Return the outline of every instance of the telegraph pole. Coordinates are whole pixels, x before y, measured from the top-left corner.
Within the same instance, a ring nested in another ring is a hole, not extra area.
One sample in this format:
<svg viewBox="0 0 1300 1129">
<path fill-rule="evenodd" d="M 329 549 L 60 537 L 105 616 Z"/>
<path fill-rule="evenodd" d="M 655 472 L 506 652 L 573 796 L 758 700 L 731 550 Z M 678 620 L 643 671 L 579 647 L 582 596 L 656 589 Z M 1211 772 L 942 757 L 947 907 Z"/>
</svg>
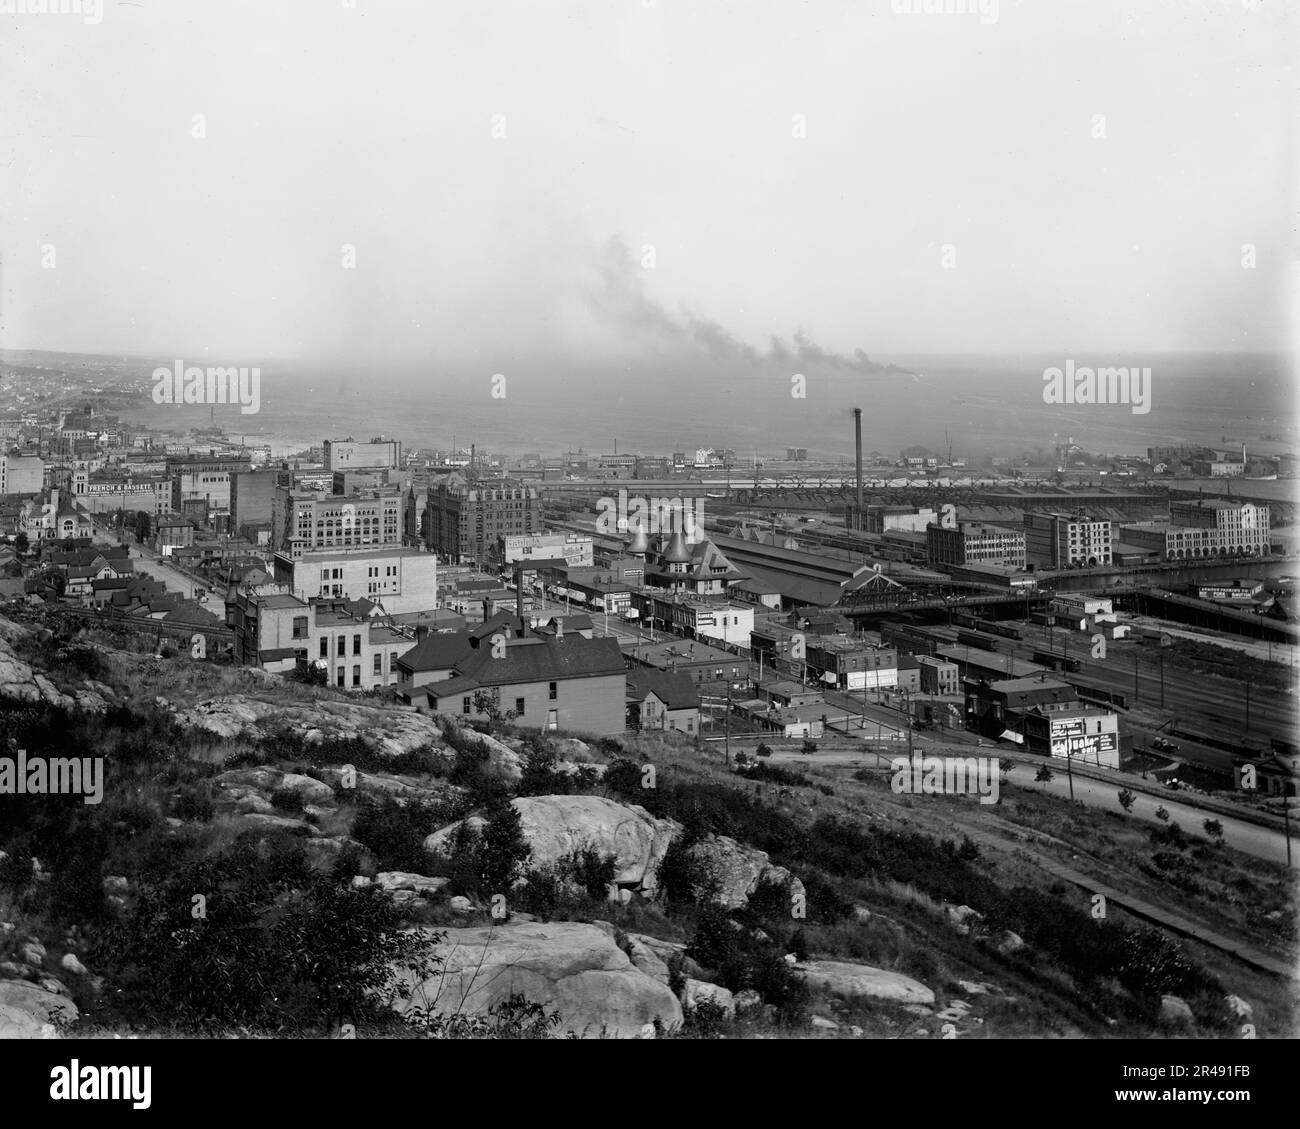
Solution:
<svg viewBox="0 0 1300 1129">
<path fill-rule="evenodd" d="M 1284 834 L 1286 842 L 1287 862 L 1288 870 L 1292 865 L 1291 841 L 1289 827 L 1289 804 L 1287 795 L 1283 795 Z"/>
<path fill-rule="evenodd" d="M 726 765 L 730 766 L 730 731 L 732 708 L 732 683 L 728 679 L 727 692 L 726 719 L 725 728 L 725 749 L 724 756 Z"/>
</svg>

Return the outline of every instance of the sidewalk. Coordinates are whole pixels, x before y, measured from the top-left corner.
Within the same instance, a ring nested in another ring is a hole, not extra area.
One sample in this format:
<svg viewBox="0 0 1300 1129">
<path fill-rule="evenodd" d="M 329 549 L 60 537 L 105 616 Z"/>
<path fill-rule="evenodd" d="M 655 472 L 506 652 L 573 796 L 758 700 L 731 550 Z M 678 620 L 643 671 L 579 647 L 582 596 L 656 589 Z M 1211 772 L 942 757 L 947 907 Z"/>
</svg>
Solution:
<svg viewBox="0 0 1300 1129">
<path fill-rule="evenodd" d="M 1120 906 L 1132 914 L 1168 930 L 1196 940 L 1227 953 L 1256 968 L 1287 979 L 1300 979 L 1300 965 L 1253 946 L 1244 944 L 1182 916 L 1160 909 L 1142 899 L 1131 896 L 1052 859 L 1043 858 L 1038 860 L 1044 870 L 1089 892 L 1103 895 L 1109 903 Z"/>
<path fill-rule="evenodd" d="M 1283 817 L 1229 801 L 1208 797 L 1201 793 L 1183 790 L 1172 790 L 1120 771 L 1073 763 L 1071 770 L 1073 774 L 1097 780 L 1110 785 L 1122 787 L 1160 799 L 1168 799 L 1215 814 L 1224 815 L 1271 830 L 1285 832 L 1286 822 Z M 1006 756 L 1000 748 L 996 754 L 1002 759 L 1010 760 L 1015 763 L 1031 765 L 1046 763 L 1058 776 L 1065 775 L 1065 770 L 1057 765 L 1061 758 L 1052 758 L 1046 761 L 1042 757 L 1020 756 Z"/>
</svg>

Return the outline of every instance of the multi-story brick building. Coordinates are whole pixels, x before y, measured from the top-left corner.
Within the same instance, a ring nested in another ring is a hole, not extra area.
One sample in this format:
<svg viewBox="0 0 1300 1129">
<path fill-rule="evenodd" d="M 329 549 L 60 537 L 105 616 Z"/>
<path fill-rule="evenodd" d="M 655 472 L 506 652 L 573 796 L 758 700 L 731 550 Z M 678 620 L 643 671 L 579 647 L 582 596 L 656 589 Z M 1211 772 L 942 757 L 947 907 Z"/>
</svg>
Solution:
<svg viewBox="0 0 1300 1129">
<path fill-rule="evenodd" d="M 71 473 L 72 493 L 77 502 L 93 514 L 114 513 L 120 509 L 130 513 L 144 512 L 155 517 L 170 513 L 173 496 L 173 482 L 165 476 L 115 478 L 92 476 L 83 468 Z"/>
<path fill-rule="evenodd" d="M 325 467 L 330 472 L 352 470 L 382 469 L 387 468 L 396 469 L 401 467 L 402 455 L 400 441 L 377 438 L 363 444 L 349 438 L 344 440 L 325 440 L 323 444 Z"/>
<path fill-rule="evenodd" d="M 952 529 L 938 524 L 927 525 L 927 559 L 932 566 L 980 564 L 992 564 L 1024 569 L 1026 561 L 1026 541 L 1024 531 L 1002 526 L 970 522 L 959 522 Z"/>
<path fill-rule="evenodd" d="M 1173 502 L 1170 506 L 1170 524 L 1213 531 L 1216 538 L 1214 546 L 1219 555 L 1256 555 L 1268 553 L 1270 548 L 1270 514 L 1268 506 L 1247 502 L 1238 503 L 1224 499 L 1200 499 L 1190 502 Z"/>
<path fill-rule="evenodd" d="M 924 655 L 915 657 L 920 667 L 920 686 L 923 693 L 935 695 L 954 695 L 960 692 L 961 683 L 957 664 L 933 656 Z"/>
<path fill-rule="evenodd" d="M 231 502 L 231 476 L 252 469 L 250 460 L 242 457 L 196 456 L 171 456 L 167 461 L 169 475 L 172 481 L 171 511 L 180 513 L 185 511 L 185 503 L 204 501 L 210 511 L 229 514 Z"/>
<path fill-rule="evenodd" d="M 0 495 L 9 494 L 38 493 L 44 485 L 44 461 L 37 455 L 28 455 L 16 451 L 6 454 L 0 453 Z"/>
<path fill-rule="evenodd" d="M 296 558 L 277 552 L 273 558 L 274 577 L 301 597 L 365 598 L 381 603 L 385 611 L 392 614 L 420 611 L 438 606 L 436 555 L 427 551 L 396 546 L 371 549 L 326 550 L 305 552 Z"/>
<path fill-rule="evenodd" d="M 1024 522 L 1025 562 L 1043 568 L 1093 567 L 1111 564 L 1114 529 L 1112 521 L 1095 519 L 1086 515 L 1051 512 L 1025 513 Z"/>
<path fill-rule="evenodd" d="M 1271 539 L 1269 506 L 1251 503 L 1236 503 L 1221 499 L 1202 499 L 1194 502 L 1170 504 L 1170 521 L 1135 522 L 1120 527 L 1120 537 L 1123 542 L 1137 548 L 1155 552 L 1161 560 L 1181 560 L 1198 558 L 1264 555 L 1270 553 Z"/>
<path fill-rule="evenodd" d="M 441 484 L 429 492 L 424 525 L 425 545 L 446 560 L 453 563 L 480 563 L 488 558 L 500 538 L 541 533 L 544 529 L 542 501 L 536 488 L 508 481 L 503 484 L 489 487 Z"/>
<path fill-rule="evenodd" d="M 257 526 L 272 523 L 278 488 L 290 488 L 293 483 L 293 471 L 275 468 L 235 472 L 231 477 L 230 498 L 231 522 L 236 531 L 246 526 Z"/>
<path fill-rule="evenodd" d="M 370 549 L 401 545 L 403 540 L 402 497 L 396 493 L 379 493 L 368 495 L 323 495 L 292 490 L 277 486 L 271 529 L 272 549 L 296 559 L 306 553 L 324 550 Z"/>
<path fill-rule="evenodd" d="M 226 605 L 226 620 L 234 635 L 235 661 L 279 673 L 290 673 L 301 663 L 311 663 L 324 670 L 329 684 L 340 689 L 363 691 L 397 684 L 402 678 L 396 661 L 414 642 L 411 635 L 393 626 L 372 602 L 366 600 L 324 599 L 303 600 L 279 586 L 269 585 L 238 590 Z"/>
<path fill-rule="evenodd" d="M 236 591 L 226 602 L 226 623 L 234 633 L 233 655 L 236 662 L 280 673 L 292 671 L 300 660 L 307 661 L 310 653 L 311 617 L 309 604 L 281 586 L 260 586 Z"/>
<path fill-rule="evenodd" d="M 495 553 L 503 564 L 528 563 L 539 560 L 563 559 L 566 565 L 573 568 L 589 568 L 594 566 L 594 544 L 593 537 L 577 533 L 556 532 L 525 535 L 511 535 L 500 538 Z"/>
<path fill-rule="evenodd" d="M 315 664 L 326 666 L 328 684 L 340 689 L 365 690 L 394 685 L 402 680 L 397 660 L 403 652 L 410 650 L 414 639 L 391 625 L 387 618 L 377 615 L 375 605 L 365 600 L 313 600 L 311 604 L 312 617 L 309 656 Z"/>
</svg>

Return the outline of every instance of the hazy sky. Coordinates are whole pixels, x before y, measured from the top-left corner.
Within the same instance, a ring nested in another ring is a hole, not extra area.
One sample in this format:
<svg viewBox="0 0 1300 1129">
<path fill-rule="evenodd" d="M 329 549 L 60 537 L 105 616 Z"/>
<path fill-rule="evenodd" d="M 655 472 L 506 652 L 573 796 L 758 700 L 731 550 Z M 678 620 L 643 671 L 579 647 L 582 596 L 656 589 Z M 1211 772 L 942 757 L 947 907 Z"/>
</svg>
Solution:
<svg viewBox="0 0 1300 1129">
<path fill-rule="evenodd" d="M 244 364 L 289 360 L 496 369 L 521 356 L 598 359 L 746 344 L 762 352 L 800 329 L 825 349 L 873 356 L 939 351 L 1260 350 L 1290 348 L 1295 289 L 1297 7 L 1274 0 L 1003 0 L 990 24 L 975 14 L 896 14 L 887 0 L 591 0 L 572 2 L 341 0 L 104 0 L 101 23 L 73 14 L 0 13 L 0 346 L 152 354 Z M 1242 269 L 1243 243 L 1256 247 L 1257 268 Z M 344 244 L 355 246 L 355 270 L 344 267 Z M 2 12 L 36 0 L 0 0 Z"/>
</svg>

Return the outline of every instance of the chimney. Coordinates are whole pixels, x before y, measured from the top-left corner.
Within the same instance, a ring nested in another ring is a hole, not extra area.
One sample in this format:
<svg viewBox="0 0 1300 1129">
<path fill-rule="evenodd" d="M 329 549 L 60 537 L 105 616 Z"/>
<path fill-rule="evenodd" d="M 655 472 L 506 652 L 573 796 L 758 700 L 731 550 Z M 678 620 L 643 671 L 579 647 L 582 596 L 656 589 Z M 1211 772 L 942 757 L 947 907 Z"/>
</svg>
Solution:
<svg viewBox="0 0 1300 1129">
<path fill-rule="evenodd" d="M 862 409 L 856 406 L 853 410 L 855 425 L 856 488 L 856 513 L 853 528 L 859 530 L 863 529 L 863 478 L 862 455 L 862 434 L 861 425 Z"/>
<path fill-rule="evenodd" d="M 514 577 L 516 588 L 516 615 L 522 628 L 524 620 L 523 572 L 522 566 L 517 564 L 514 573 Z"/>
</svg>

